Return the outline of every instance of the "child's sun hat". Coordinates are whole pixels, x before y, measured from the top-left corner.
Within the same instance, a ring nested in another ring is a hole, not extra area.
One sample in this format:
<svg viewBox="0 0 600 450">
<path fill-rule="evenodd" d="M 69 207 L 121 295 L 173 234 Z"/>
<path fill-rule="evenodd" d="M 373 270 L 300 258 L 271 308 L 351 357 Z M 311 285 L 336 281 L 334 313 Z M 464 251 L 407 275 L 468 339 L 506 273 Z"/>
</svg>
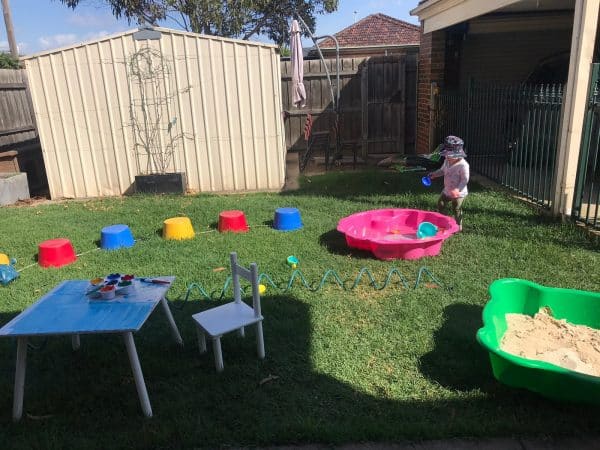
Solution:
<svg viewBox="0 0 600 450">
<path fill-rule="evenodd" d="M 466 154 L 464 150 L 464 142 L 460 137 L 450 135 L 444 139 L 443 148 L 440 153 L 440 154 L 446 158 L 466 158 Z"/>
</svg>

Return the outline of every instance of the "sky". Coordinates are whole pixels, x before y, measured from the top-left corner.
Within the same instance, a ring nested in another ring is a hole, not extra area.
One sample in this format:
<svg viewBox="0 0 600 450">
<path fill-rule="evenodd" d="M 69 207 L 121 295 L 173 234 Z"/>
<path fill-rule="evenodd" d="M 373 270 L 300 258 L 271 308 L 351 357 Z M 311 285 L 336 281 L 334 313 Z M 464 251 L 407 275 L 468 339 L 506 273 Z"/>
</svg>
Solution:
<svg viewBox="0 0 600 450">
<path fill-rule="evenodd" d="M 100 0 L 82 0 L 79 7 L 73 10 L 57 0 L 8 0 L 11 11 L 14 30 L 20 54 L 25 55 L 51 49 L 58 48 L 135 28 L 136 23 L 128 24 L 126 20 L 118 20 L 112 16 L 110 9 Z M 316 36 L 331 34 L 338 32 L 370 14 L 381 13 L 416 24 L 418 19 L 409 15 L 409 11 L 417 6 L 418 0 L 339 0 L 339 8 L 334 14 L 317 16 Z M 8 51 L 8 45 L 5 26 L 2 19 L 0 27 L 0 51 Z M 178 29 L 177 24 L 172 22 L 159 25 Z M 312 46 L 311 40 L 305 40 L 304 46 Z M 264 37 L 251 39 L 264 41 Z"/>
</svg>

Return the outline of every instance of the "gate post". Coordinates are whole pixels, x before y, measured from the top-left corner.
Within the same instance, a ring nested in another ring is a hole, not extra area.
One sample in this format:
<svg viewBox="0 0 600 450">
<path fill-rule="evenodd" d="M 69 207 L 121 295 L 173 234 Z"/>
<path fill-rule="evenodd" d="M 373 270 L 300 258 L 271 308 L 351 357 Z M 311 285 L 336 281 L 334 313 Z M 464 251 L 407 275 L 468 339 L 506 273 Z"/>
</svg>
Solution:
<svg viewBox="0 0 600 450">
<path fill-rule="evenodd" d="M 591 142 L 590 142 L 593 125 L 593 105 L 592 100 L 597 93 L 600 70 L 600 64 L 597 63 L 592 65 L 592 73 L 588 95 L 586 114 L 582 136 L 581 146 L 576 178 L 575 192 L 573 202 L 572 215 L 576 218 L 580 217 L 582 202 L 582 196 L 586 179 L 586 173 L 588 166 L 588 160 Z"/>
<path fill-rule="evenodd" d="M 576 0 L 567 86 L 566 85 L 564 106 L 554 178 L 554 192 L 552 210 L 554 215 L 560 215 L 564 218 L 571 215 L 571 209 L 573 202 L 576 176 L 580 150 L 583 125 L 586 107 L 591 65 L 593 57 L 595 39 L 598 22 L 598 13 L 600 6 L 600 0 Z"/>
</svg>

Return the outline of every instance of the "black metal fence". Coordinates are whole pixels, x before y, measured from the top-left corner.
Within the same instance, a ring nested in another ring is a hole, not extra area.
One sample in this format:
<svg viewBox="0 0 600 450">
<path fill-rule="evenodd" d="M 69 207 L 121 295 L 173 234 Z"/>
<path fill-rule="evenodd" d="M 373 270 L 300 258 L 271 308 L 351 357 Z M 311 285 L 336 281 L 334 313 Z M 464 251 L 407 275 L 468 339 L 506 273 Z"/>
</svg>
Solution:
<svg viewBox="0 0 600 450">
<path fill-rule="evenodd" d="M 600 101 L 600 64 L 594 64 L 593 66 L 586 114 L 582 136 L 582 140 L 572 215 L 576 219 L 594 228 L 600 229 Z"/>
<path fill-rule="evenodd" d="M 472 170 L 504 185 L 543 207 L 551 208 L 552 181 L 558 141 L 563 93 L 563 85 L 506 85 L 470 82 L 467 90 L 452 92 L 442 92 L 437 96 L 436 127 L 440 138 L 447 135 L 457 135 L 464 139 L 469 162 Z"/>
</svg>

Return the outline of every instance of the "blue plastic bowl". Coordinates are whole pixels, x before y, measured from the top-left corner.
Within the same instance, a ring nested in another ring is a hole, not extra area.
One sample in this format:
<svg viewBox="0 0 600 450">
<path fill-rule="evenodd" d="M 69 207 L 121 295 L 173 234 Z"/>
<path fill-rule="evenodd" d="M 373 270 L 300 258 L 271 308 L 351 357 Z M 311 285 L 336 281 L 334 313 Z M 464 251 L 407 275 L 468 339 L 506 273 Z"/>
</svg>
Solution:
<svg viewBox="0 0 600 450">
<path fill-rule="evenodd" d="M 423 185 L 427 187 L 431 186 L 432 182 L 431 178 L 427 176 L 423 176 L 421 180 Z"/>
<path fill-rule="evenodd" d="M 101 230 L 101 248 L 105 250 L 115 250 L 124 247 L 132 247 L 135 243 L 132 233 L 127 225 L 119 224 L 105 227 Z"/>
<path fill-rule="evenodd" d="M 273 227 L 277 230 L 282 231 L 291 231 L 299 229 L 303 226 L 299 210 L 296 208 L 287 207 L 276 209 L 273 223 Z"/>
</svg>

